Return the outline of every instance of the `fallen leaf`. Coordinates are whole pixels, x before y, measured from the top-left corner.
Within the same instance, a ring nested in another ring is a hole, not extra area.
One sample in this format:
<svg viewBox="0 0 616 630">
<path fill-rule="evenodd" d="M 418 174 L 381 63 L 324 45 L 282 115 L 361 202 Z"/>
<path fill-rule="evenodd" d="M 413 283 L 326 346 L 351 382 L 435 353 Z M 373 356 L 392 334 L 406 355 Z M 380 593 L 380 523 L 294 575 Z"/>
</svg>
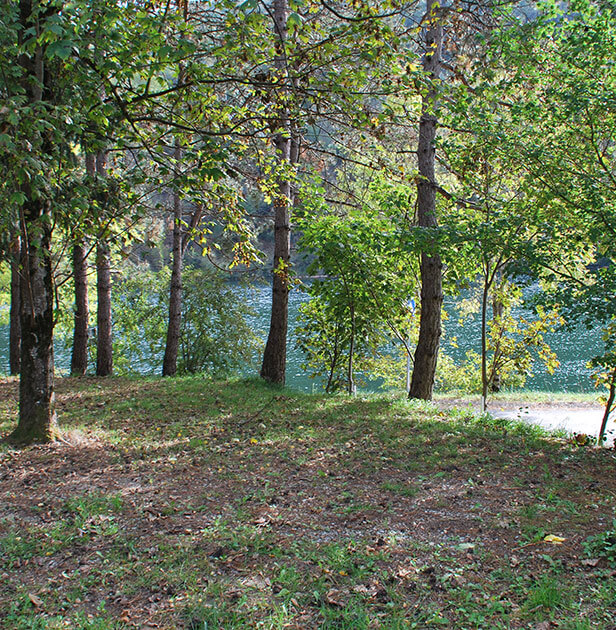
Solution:
<svg viewBox="0 0 616 630">
<path fill-rule="evenodd" d="M 599 558 L 594 558 L 592 559 L 583 559 L 582 561 L 582 565 L 591 567 L 595 567 L 599 564 L 600 560 Z"/>
<path fill-rule="evenodd" d="M 340 607 L 344 607 L 343 596 L 343 592 L 337 589 L 331 588 L 326 594 L 324 598 L 326 603 L 332 606 Z"/>
<path fill-rule="evenodd" d="M 41 607 L 43 605 L 43 601 L 36 595 L 29 592 L 28 596 L 32 604 L 37 607 Z"/>
<path fill-rule="evenodd" d="M 567 539 L 562 537 L 561 537 L 551 534 L 549 534 L 544 537 L 543 541 L 546 542 L 554 544 L 561 544 Z"/>
</svg>

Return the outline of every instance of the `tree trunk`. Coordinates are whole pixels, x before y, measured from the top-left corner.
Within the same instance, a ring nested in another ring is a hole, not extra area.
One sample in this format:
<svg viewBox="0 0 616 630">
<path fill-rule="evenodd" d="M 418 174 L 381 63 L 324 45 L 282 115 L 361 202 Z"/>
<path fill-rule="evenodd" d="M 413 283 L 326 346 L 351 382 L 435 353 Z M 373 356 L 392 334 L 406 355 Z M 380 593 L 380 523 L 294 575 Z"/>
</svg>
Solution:
<svg viewBox="0 0 616 630">
<path fill-rule="evenodd" d="M 290 207 L 292 198 L 291 183 L 287 177 L 278 184 L 277 196 L 274 202 L 274 251 L 272 304 L 270 326 L 260 374 L 264 379 L 277 384 L 284 384 L 286 376 L 286 354 L 288 319 L 289 273 L 290 251 Z M 287 20 L 288 4 L 287 0 L 274 0 L 274 11 L 275 34 L 278 38 L 277 55 L 274 63 L 278 74 L 284 82 L 286 73 L 286 58 L 284 46 L 287 36 Z M 298 158 L 293 155 L 297 146 L 292 140 L 291 126 L 286 102 L 284 103 L 279 124 L 280 130 L 274 140 L 279 163 L 290 166 Z M 286 100 L 286 94 L 282 93 L 281 98 Z"/>
<path fill-rule="evenodd" d="M 53 287 L 51 257 L 50 205 L 39 198 L 34 200 L 29 189 L 27 205 L 24 209 L 24 223 L 26 229 L 22 235 L 23 243 L 20 267 L 22 271 L 20 292 L 22 297 L 20 306 L 21 348 L 20 405 L 18 426 L 9 437 L 10 441 L 17 443 L 45 442 L 54 440 L 58 433 L 54 394 L 53 315 Z"/>
<path fill-rule="evenodd" d="M 348 394 L 352 396 L 356 394 L 356 387 L 354 379 L 354 363 L 355 341 L 356 328 L 354 303 L 350 303 L 351 331 L 349 349 L 347 377 L 348 383 Z"/>
<path fill-rule="evenodd" d="M 87 250 L 85 241 L 82 240 L 74 244 L 72 253 L 73 263 L 74 286 L 75 298 L 74 331 L 71 362 L 71 375 L 76 376 L 82 376 L 86 373 L 88 364 L 89 313 L 87 269 Z"/>
<path fill-rule="evenodd" d="M 493 299 L 492 304 L 493 317 L 492 322 L 496 323 L 502 320 L 504 313 L 504 308 L 499 285 Z M 498 393 L 502 386 L 501 371 L 495 367 L 493 371 L 490 386 L 491 392 Z"/>
<path fill-rule="evenodd" d="M 96 376 L 108 376 L 112 374 L 113 366 L 112 337 L 111 287 L 111 270 L 109 245 L 105 237 L 100 237 L 97 246 L 97 359 Z M 106 156 L 104 152 L 99 152 L 96 157 L 96 167 L 97 175 L 102 178 L 106 177 Z"/>
<path fill-rule="evenodd" d="M 604 410 L 604 414 L 601 425 L 598 437 L 597 444 L 601 447 L 605 438 L 607 423 L 611 413 L 616 395 L 616 368 L 611 373 L 609 385 L 609 393 Z"/>
<path fill-rule="evenodd" d="M 97 248 L 97 355 L 96 376 L 108 376 L 112 374 L 113 364 L 111 327 L 111 288 L 110 255 L 108 242 L 104 239 L 100 239 Z"/>
<path fill-rule="evenodd" d="M 10 316 L 9 343 L 9 364 L 10 374 L 15 375 L 20 374 L 21 331 L 20 318 L 20 271 L 19 267 L 20 263 L 21 247 L 21 240 L 18 232 L 16 231 L 13 236 L 11 243 L 11 293 Z"/>
<path fill-rule="evenodd" d="M 53 221 L 50 202 L 42 195 L 34 193 L 29 178 L 24 178 L 21 187 L 25 200 L 21 212 L 20 296 L 21 366 L 18 425 L 8 439 L 13 442 L 21 444 L 52 441 L 57 437 L 58 431 L 54 392 L 53 321 L 53 283 L 51 259 L 51 234 Z M 52 75 L 45 76 L 44 52 L 38 44 L 33 50 L 20 55 L 19 64 L 23 72 L 23 87 L 28 103 L 33 105 L 51 99 Z M 40 17 L 31 0 L 19 0 L 19 19 L 20 23 L 19 44 L 23 43 L 24 33 L 35 32 L 39 24 Z M 31 142 L 39 144 L 37 148 L 43 154 L 52 153 L 48 138 L 33 137 Z"/>
<path fill-rule="evenodd" d="M 428 228 L 437 228 L 435 176 L 435 143 L 437 119 L 435 113 L 437 97 L 437 88 L 435 84 L 440 74 L 442 41 L 443 37 L 441 19 L 435 12 L 438 8 L 438 4 L 432 0 L 427 0 L 427 23 L 425 35 L 426 47 L 422 63 L 423 69 L 431 82 L 427 91 L 422 98 L 422 112 L 419 128 L 418 153 L 418 163 L 419 177 L 417 182 L 418 196 L 418 226 Z M 414 359 L 414 367 L 409 394 L 409 398 L 418 398 L 428 400 L 432 398 L 441 332 L 441 311 L 443 299 L 442 286 L 442 262 L 439 254 L 422 252 L 420 265 L 421 281 L 421 304 L 419 337 Z"/>
<path fill-rule="evenodd" d="M 182 276 L 183 258 L 182 235 L 182 210 L 180 197 L 178 192 L 174 190 L 173 195 L 173 210 L 174 216 L 172 262 L 172 271 L 170 284 L 169 311 L 166 344 L 162 372 L 162 376 L 174 376 L 177 371 L 177 361 L 181 322 L 182 296 Z M 180 157 L 180 143 L 176 141 L 174 156 L 177 163 Z"/>
<path fill-rule="evenodd" d="M 489 383 L 487 365 L 487 305 L 489 293 L 490 282 L 488 266 L 486 264 L 484 275 L 484 284 L 482 293 L 481 312 L 481 372 L 482 382 L 481 405 L 481 412 L 485 413 L 487 409 L 487 398 Z"/>
<path fill-rule="evenodd" d="M 87 372 L 88 360 L 89 314 L 87 267 L 87 248 L 85 239 L 81 238 L 75 242 L 72 253 L 75 301 L 74 330 L 71 361 L 71 374 L 75 376 L 82 376 Z M 89 177 L 93 179 L 96 172 L 95 158 L 94 154 L 86 153 L 86 171 Z"/>
</svg>

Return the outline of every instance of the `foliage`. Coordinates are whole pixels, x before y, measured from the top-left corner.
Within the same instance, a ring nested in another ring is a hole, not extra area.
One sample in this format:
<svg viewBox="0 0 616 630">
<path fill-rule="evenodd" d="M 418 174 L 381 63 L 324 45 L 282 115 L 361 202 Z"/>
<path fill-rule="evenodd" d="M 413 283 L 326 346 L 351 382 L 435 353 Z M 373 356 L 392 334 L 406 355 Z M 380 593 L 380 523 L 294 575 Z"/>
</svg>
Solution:
<svg viewBox="0 0 616 630">
<path fill-rule="evenodd" d="M 435 383 L 436 388 L 439 392 L 454 391 L 469 393 L 481 393 L 481 365 L 479 353 L 469 349 L 466 353 L 463 361 L 457 362 L 449 355 L 441 351 L 439 355 L 439 363 L 437 369 Z"/>
<path fill-rule="evenodd" d="M 202 269 L 186 268 L 183 278 L 183 310 L 178 361 L 178 373 L 206 373 L 210 375 L 228 374 L 250 364 L 259 341 L 245 319 L 253 313 L 220 274 Z M 168 308 L 170 273 L 166 268 L 158 273 L 135 269 L 114 286 L 113 321 L 118 372 L 147 372 L 162 362 Z"/>
<path fill-rule="evenodd" d="M 503 307 L 503 311 L 492 319 L 489 327 L 487 348 L 490 358 L 489 383 L 493 383 L 498 374 L 503 385 L 509 385 L 516 376 L 523 378 L 517 380 L 516 385 L 523 385 L 526 377 L 532 374 L 533 362 L 535 358 L 543 362 L 548 372 L 552 374 L 559 365 L 555 353 L 546 342 L 544 337 L 545 333 L 553 331 L 564 322 L 556 311 L 547 311 L 541 307 L 536 307 L 536 318 L 529 319 L 513 312 L 514 307 L 520 308 L 522 300 L 520 290 L 510 283 L 506 283 L 500 287 L 498 298 Z"/>
</svg>

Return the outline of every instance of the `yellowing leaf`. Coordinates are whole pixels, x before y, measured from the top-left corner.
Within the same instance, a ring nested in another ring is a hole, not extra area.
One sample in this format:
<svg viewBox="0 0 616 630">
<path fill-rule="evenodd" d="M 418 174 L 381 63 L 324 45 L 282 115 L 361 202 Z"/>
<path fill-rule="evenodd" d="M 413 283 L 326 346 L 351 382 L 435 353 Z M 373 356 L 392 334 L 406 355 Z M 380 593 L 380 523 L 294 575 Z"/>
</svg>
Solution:
<svg viewBox="0 0 616 630">
<path fill-rule="evenodd" d="M 250 441 L 251 444 L 257 444 L 258 442 L 259 441 L 255 438 L 251 438 Z"/>
<path fill-rule="evenodd" d="M 566 540 L 565 538 L 550 534 L 549 534 L 544 537 L 543 541 L 546 542 L 554 544 L 561 544 Z"/>
</svg>

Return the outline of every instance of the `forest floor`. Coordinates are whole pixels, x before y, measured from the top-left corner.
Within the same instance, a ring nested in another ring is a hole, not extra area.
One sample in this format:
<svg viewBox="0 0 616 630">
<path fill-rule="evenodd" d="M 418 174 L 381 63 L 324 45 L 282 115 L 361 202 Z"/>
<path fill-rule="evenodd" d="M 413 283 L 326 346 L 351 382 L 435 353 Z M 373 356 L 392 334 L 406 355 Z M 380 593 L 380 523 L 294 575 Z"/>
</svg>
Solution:
<svg viewBox="0 0 616 630">
<path fill-rule="evenodd" d="M 616 629 L 616 460 L 614 450 L 583 447 L 516 420 L 479 418 L 468 410 L 447 410 L 389 395 L 350 398 L 304 394 L 249 381 L 216 382 L 199 378 L 163 379 L 59 379 L 56 391 L 64 441 L 19 450 L 0 444 L 0 627 L 12 630 L 53 628 L 104 629 L 154 628 L 200 630 L 247 628 L 313 630 L 433 628 L 467 629 L 610 630 Z M 0 435 L 8 433 L 16 418 L 17 383 L 0 380 Z"/>
</svg>

